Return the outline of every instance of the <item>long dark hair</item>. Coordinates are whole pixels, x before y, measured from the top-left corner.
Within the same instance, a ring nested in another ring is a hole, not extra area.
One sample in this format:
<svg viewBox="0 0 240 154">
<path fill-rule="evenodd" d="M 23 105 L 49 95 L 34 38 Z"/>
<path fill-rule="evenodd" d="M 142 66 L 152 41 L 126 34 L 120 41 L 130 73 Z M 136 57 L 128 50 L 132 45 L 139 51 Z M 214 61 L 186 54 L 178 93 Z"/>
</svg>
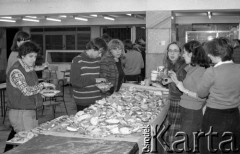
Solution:
<svg viewBox="0 0 240 154">
<path fill-rule="evenodd" d="M 164 62 L 164 67 L 169 70 L 177 71 L 184 63 L 185 65 L 185 62 L 183 58 L 180 56 L 182 55 L 180 55 L 175 63 L 174 63 L 170 60 L 168 56 L 169 48 L 172 44 L 174 44 L 178 46 L 179 50 L 180 54 L 181 53 L 181 49 L 178 44 L 177 42 L 173 42 L 169 44 L 168 44 L 166 53 L 164 59 L 163 64 Z"/>
<path fill-rule="evenodd" d="M 30 40 L 30 36 L 27 32 L 21 31 L 19 31 L 15 34 L 11 48 L 12 51 L 18 51 L 18 49 L 17 42 Z"/>
<path fill-rule="evenodd" d="M 203 47 L 200 42 L 194 40 L 192 41 L 187 42 L 189 43 L 184 44 L 183 48 L 184 48 L 186 52 L 191 53 L 192 53 L 191 62 L 190 64 L 193 66 L 199 65 L 199 66 L 207 68 L 209 67 L 210 60 L 207 55 Z"/>
</svg>

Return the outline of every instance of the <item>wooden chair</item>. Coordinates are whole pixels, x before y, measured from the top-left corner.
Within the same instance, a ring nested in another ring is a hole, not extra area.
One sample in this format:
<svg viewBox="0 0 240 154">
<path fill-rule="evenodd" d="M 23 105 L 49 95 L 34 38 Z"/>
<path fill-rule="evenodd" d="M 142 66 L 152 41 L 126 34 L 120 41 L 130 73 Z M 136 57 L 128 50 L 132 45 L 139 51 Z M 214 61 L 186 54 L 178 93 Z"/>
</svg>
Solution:
<svg viewBox="0 0 240 154">
<path fill-rule="evenodd" d="M 65 94 L 64 87 L 65 79 L 60 79 L 58 82 L 58 89 L 60 90 L 60 94 L 59 92 L 58 94 L 54 96 L 56 102 L 59 102 L 60 101 L 64 103 L 64 106 L 67 114 L 68 116 L 68 113 L 66 105 L 64 95 L 65 97 L 64 92 Z"/>
<path fill-rule="evenodd" d="M 69 90 L 70 96 L 72 96 L 72 92 L 71 87 L 72 87 L 70 81 L 70 69 L 65 69 L 67 70 L 61 71 L 63 73 L 64 85 L 67 86 L 68 86 Z"/>
</svg>

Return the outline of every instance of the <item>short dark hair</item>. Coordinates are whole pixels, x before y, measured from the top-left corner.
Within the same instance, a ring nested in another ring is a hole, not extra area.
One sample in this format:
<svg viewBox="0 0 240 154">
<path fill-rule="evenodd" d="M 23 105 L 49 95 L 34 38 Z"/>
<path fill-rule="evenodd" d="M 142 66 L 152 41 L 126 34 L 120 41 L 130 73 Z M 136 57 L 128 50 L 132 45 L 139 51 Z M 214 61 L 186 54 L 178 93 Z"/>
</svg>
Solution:
<svg viewBox="0 0 240 154">
<path fill-rule="evenodd" d="M 207 53 L 212 55 L 216 57 L 220 57 L 222 60 L 223 61 L 232 60 L 233 48 L 230 42 L 227 38 L 221 37 L 220 38 L 216 38 L 212 40 L 207 42 L 204 44 L 204 48 Z"/>
<path fill-rule="evenodd" d="M 18 51 L 18 49 L 17 42 L 21 41 L 25 41 L 30 40 L 30 36 L 27 32 L 21 31 L 19 31 L 15 34 L 11 48 L 12 51 Z"/>
<path fill-rule="evenodd" d="M 107 52 L 107 48 L 108 48 L 106 43 L 102 38 L 98 37 L 96 38 L 95 38 L 87 43 L 86 48 L 88 50 L 92 49 L 97 50 L 101 49 L 102 48 L 103 49 L 102 54 L 105 54 Z"/>
<path fill-rule="evenodd" d="M 23 57 L 21 56 L 25 56 L 30 53 L 39 53 L 40 49 L 39 47 L 35 42 L 31 41 L 26 41 L 28 42 L 25 42 L 20 46 L 18 50 L 19 54 L 18 57 L 21 58 Z"/>
<path fill-rule="evenodd" d="M 133 49 L 133 45 L 131 40 L 127 39 L 128 40 L 124 40 L 123 44 L 124 42 L 124 47 L 126 50 L 130 50 Z"/>
<path fill-rule="evenodd" d="M 199 66 L 207 68 L 209 67 L 210 60 L 207 55 L 203 47 L 200 42 L 199 42 L 195 40 L 191 41 L 187 42 L 189 43 L 184 44 L 183 48 L 184 48 L 186 52 L 191 53 L 192 53 L 191 64 L 193 66 L 199 65 Z"/>
<path fill-rule="evenodd" d="M 113 39 L 106 33 L 104 33 L 101 38 L 107 43 L 111 41 L 109 40 Z"/>
</svg>

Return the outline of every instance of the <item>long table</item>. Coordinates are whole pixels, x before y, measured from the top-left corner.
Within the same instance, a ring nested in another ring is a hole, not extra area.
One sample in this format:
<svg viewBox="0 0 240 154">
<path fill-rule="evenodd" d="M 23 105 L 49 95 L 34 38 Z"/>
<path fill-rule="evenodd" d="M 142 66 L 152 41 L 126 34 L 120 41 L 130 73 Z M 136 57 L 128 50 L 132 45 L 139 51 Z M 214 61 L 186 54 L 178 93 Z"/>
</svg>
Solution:
<svg viewBox="0 0 240 154">
<path fill-rule="evenodd" d="M 17 147 L 10 151 L 6 152 L 6 154 L 124 154 L 122 153 L 130 154 L 134 154 L 138 153 L 138 148 L 137 143 L 132 142 L 120 141 L 109 141 L 105 140 L 89 139 L 82 138 L 66 137 L 53 136 L 43 135 L 39 135 L 39 136 L 32 139 L 31 140 L 31 141 Z"/>
<path fill-rule="evenodd" d="M 126 143 L 126 142 L 133 146 L 134 148 L 136 143 L 139 150 L 137 152 L 141 153 L 144 146 L 145 137 L 143 134 L 139 134 L 127 135 L 123 137 L 113 136 L 109 136 L 102 138 L 98 138 L 71 132 L 71 133 L 65 132 L 67 133 L 59 132 L 55 132 L 47 131 L 43 134 L 49 137 L 41 137 L 42 135 L 39 136 L 42 138 L 50 138 L 59 139 L 59 142 L 61 139 L 65 140 L 69 140 L 65 138 L 69 138 L 70 141 L 72 138 L 76 138 L 80 140 L 85 140 L 91 142 L 91 141 L 95 142 L 96 139 L 100 142 L 109 143 L 115 143 L 116 145 L 110 147 L 114 149 L 114 146 L 119 145 L 120 148 L 121 142 L 122 143 Z M 166 116 L 169 106 L 169 102 L 167 101 L 166 100 L 165 105 L 159 115 L 153 120 L 149 122 L 149 125 L 153 128 L 160 127 L 160 126 L 163 122 Z M 28 149 L 27 148 L 32 146 L 29 145 L 38 145 L 35 140 L 40 137 L 36 137 L 36 139 L 34 138 L 32 139 L 28 142 L 16 148 L 13 152 L 17 152 L 18 148 L 19 149 L 24 151 L 23 153 L 29 153 L 25 150 L 25 152 L 24 149 Z M 54 141 L 48 142 L 50 141 L 46 140 L 46 144 L 53 147 L 56 146 L 58 147 L 60 145 L 64 146 L 66 145 L 61 142 L 61 144 L 54 143 Z M 169 91 L 166 89 L 160 89 L 149 87 L 148 88 L 148 89 L 155 90 L 160 90 L 167 93 Z M 94 145 L 81 146 L 87 149 L 93 146 L 94 146 L 97 151 L 98 147 Z M 142 89 L 141 88 L 145 89 L 146 87 L 141 86 L 137 87 L 138 89 Z M 127 87 L 128 86 L 133 86 L 130 84 L 124 84 L 123 86 Z M 49 152 L 49 153 L 53 150 L 49 149 L 48 150 L 50 151 L 46 151 L 43 153 Z M 150 135 L 153 132 L 157 130 L 151 130 Z M 75 142 L 71 144 L 75 147 Z M 124 145 L 121 148 L 125 149 Z M 105 150 L 107 150 L 108 151 L 109 150 L 105 148 Z M 39 140 L 40 143 L 41 139 L 40 139 Z M 114 152 L 112 153 L 117 153 L 115 152 Z M 19 151 L 18 152 L 22 152 L 20 151 Z"/>
<path fill-rule="evenodd" d="M 90 139 L 96 139 L 110 141 L 124 141 L 137 143 L 139 148 L 139 151 L 143 151 L 142 150 L 144 146 L 144 136 L 143 134 L 139 134 L 127 135 L 123 137 L 113 136 L 115 135 L 105 137 L 103 138 L 97 137 L 93 137 L 88 135 L 84 135 L 76 133 L 70 132 L 65 133 L 59 132 L 46 131 L 44 134 L 47 135 L 63 137 L 72 137 Z M 166 102 L 166 103 L 160 114 L 153 120 L 149 122 L 149 126 L 152 128 L 159 128 L 160 126 L 163 122 L 167 114 L 169 107 L 169 102 Z M 150 130 L 153 131 L 157 131 L 155 130 Z M 152 133 L 151 135 L 153 135 Z"/>
</svg>

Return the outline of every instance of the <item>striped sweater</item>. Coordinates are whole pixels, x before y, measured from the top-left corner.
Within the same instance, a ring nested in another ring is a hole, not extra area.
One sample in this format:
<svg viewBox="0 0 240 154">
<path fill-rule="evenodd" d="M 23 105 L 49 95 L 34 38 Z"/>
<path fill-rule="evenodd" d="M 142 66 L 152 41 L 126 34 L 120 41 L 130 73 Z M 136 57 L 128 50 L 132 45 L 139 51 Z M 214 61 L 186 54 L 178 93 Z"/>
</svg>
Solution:
<svg viewBox="0 0 240 154">
<path fill-rule="evenodd" d="M 89 104 L 94 104 L 96 100 L 98 100 L 102 98 L 100 91 L 95 85 L 96 83 L 96 78 L 99 78 L 100 64 L 100 58 L 98 58 L 94 59 L 89 57 L 86 52 L 83 52 L 82 54 L 74 58 L 71 65 L 70 79 L 71 85 L 72 83 L 73 95 L 74 99 L 77 105 L 86 106 L 91 105 Z"/>
</svg>

